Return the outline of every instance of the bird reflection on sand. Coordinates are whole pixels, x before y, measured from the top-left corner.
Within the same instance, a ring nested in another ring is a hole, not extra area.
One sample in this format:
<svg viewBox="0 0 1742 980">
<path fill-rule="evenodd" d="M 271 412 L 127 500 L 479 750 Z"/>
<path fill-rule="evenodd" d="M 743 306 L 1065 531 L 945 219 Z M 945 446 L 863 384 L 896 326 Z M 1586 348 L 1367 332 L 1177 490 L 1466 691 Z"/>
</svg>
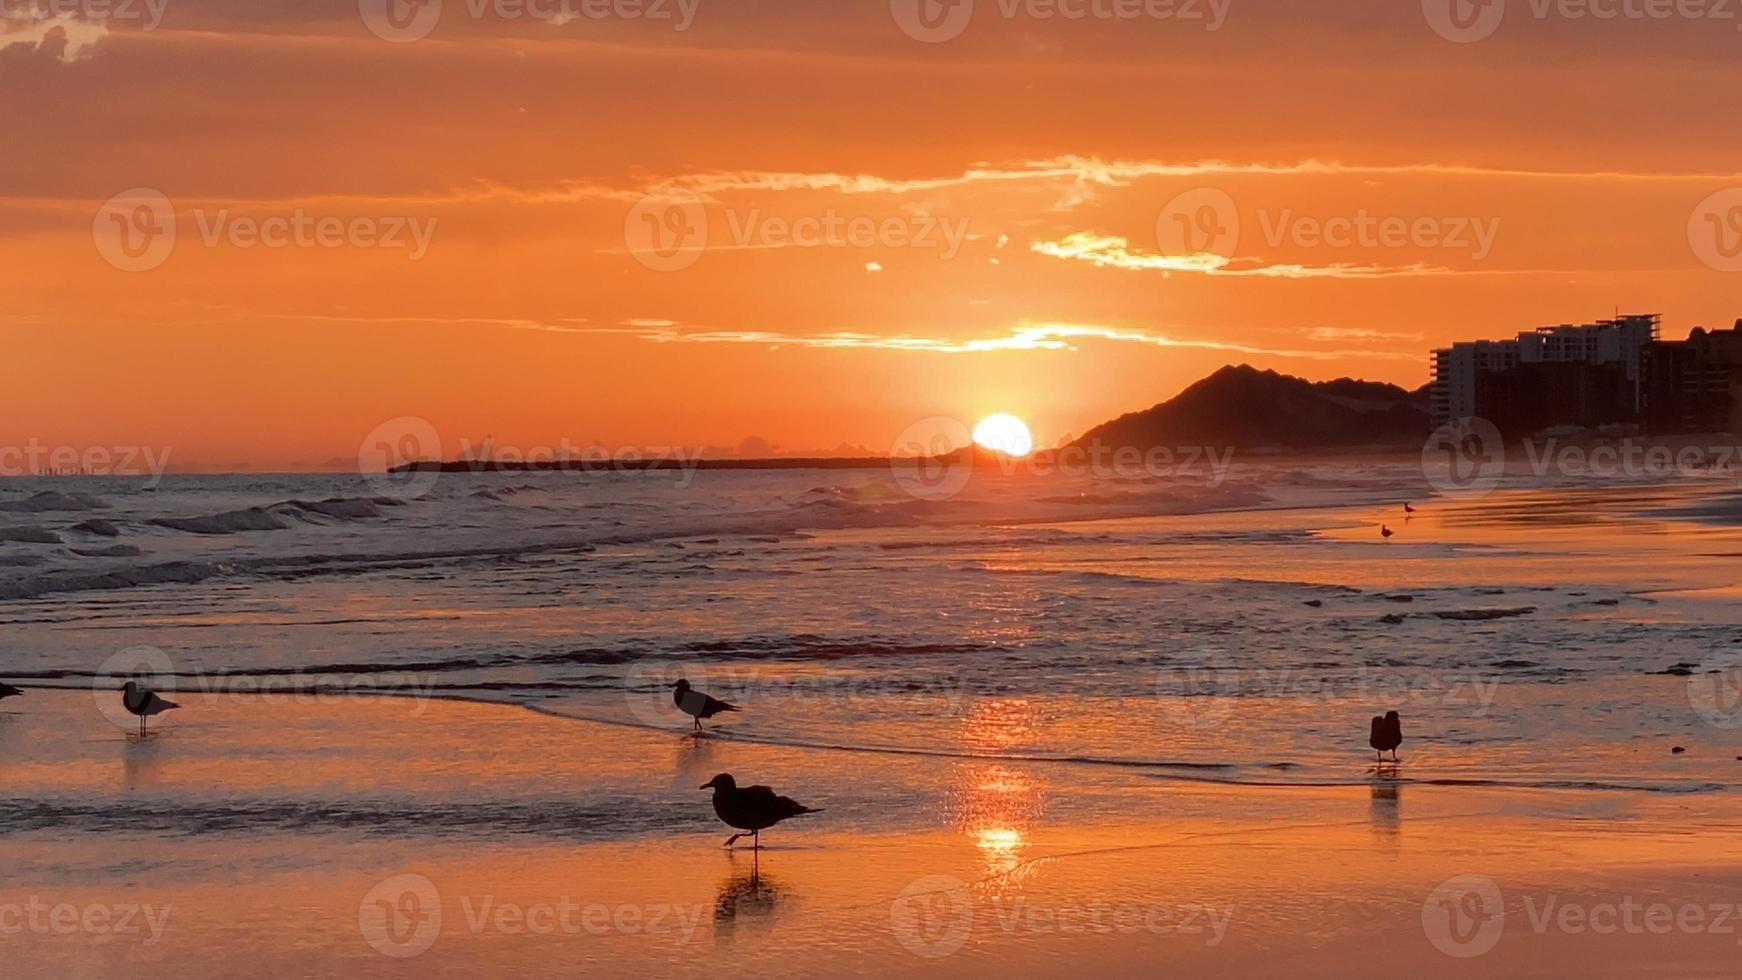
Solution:
<svg viewBox="0 0 1742 980">
<path fill-rule="evenodd" d="M 131 790 L 152 787 L 158 783 L 163 761 L 162 753 L 163 743 L 157 739 L 129 734 L 124 744 L 123 769 L 124 789 Z"/>
<path fill-rule="evenodd" d="M 717 754 L 715 745 L 711 740 L 686 734 L 679 739 L 676 748 L 673 787 L 689 790 L 718 770 L 714 758 Z"/>
<path fill-rule="evenodd" d="M 716 941 L 727 943 L 735 941 L 738 927 L 750 927 L 764 931 L 772 928 L 783 890 L 775 881 L 759 871 L 759 859 L 753 854 L 747 868 L 739 867 L 744 862 L 735 854 L 732 859 L 734 872 L 721 886 L 716 899 L 714 915 Z"/>
<path fill-rule="evenodd" d="M 1375 771 L 1371 786 L 1370 817 L 1374 830 L 1388 836 L 1396 836 L 1401 830 L 1401 783 L 1397 780 L 1395 766 Z"/>
</svg>

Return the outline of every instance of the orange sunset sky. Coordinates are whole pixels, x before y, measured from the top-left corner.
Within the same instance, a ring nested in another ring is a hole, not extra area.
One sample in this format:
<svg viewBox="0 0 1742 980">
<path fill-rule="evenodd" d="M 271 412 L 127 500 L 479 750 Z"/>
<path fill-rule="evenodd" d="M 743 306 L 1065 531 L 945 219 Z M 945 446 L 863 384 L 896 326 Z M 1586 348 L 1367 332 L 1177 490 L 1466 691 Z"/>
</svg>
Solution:
<svg viewBox="0 0 1742 980">
<path fill-rule="evenodd" d="M 926 43 L 908 35 L 899 0 L 688 0 L 688 12 L 623 0 L 537 17 L 517 6 L 446 0 L 426 37 L 384 41 L 364 0 L 160 0 L 159 22 L 138 0 L 106 19 L 9 3 L 0 42 L 0 259 L 5 265 L 0 444 L 170 446 L 179 467 L 286 469 L 353 465 L 364 434 L 399 415 L 429 419 L 452 455 L 462 437 L 510 446 L 680 444 L 734 450 L 751 436 L 789 452 L 888 446 L 914 420 L 1009 411 L 1029 420 L 1041 445 L 1166 398 L 1223 363 L 1244 362 L 1316 379 L 1350 375 L 1416 386 L 1428 380 L 1428 350 L 1449 341 L 1630 312 L 1663 312 L 1669 337 L 1742 317 L 1742 274 L 1724 269 L 1742 216 L 1720 193 L 1740 185 L 1742 23 L 1725 17 L 1574 17 L 1560 6 L 1512 0 L 1491 37 L 1459 44 L 1434 31 L 1431 0 L 1233 0 L 1213 30 L 1208 0 L 1165 16 L 1045 18 L 1049 3 L 980 0 L 958 36 Z M 100 246 L 111 196 L 140 187 L 162 194 L 176 219 L 172 252 L 145 272 L 117 268 Z M 429 231 L 423 254 L 351 241 L 275 248 L 236 241 L 234 225 L 297 214 L 379 229 L 411 222 Z M 1364 215 L 1434 232 L 1404 241 L 1320 242 L 1319 224 Z M 646 253 L 647 213 L 693 245 L 699 209 L 706 243 L 668 272 Z M 782 240 L 783 221 L 854 219 L 877 235 L 810 246 Z"/>
</svg>

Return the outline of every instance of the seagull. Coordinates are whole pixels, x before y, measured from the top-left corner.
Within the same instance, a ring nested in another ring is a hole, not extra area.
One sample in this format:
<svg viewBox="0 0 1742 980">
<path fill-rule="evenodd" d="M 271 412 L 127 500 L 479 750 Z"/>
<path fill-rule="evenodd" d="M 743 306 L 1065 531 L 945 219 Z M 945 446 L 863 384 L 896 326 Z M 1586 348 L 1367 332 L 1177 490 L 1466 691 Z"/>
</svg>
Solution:
<svg viewBox="0 0 1742 980">
<path fill-rule="evenodd" d="M 1387 525 L 1382 524 L 1381 531 L 1382 538 L 1389 539 L 1396 533 L 1390 529 Z"/>
<path fill-rule="evenodd" d="M 673 684 L 674 690 L 673 701 L 678 708 L 695 719 L 695 731 L 699 733 L 702 729 L 701 720 L 723 712 L 737 712 L 741 710 L 737 706 L 712 697 L 692 689 L 687 679 L 680 679 Z"/>
<path fill-rule="evenodd" d="M 0 700 L 11 697 L 22 696 L 23 690 L 8 684 L 0 683 Z"/>
<path fill-rule="evenodd" d="M 700 788 L 714 790 L 713 805 L 717 816 L 730 826 L 745 832 L 732 835 L 724 844 L 729 849 L 741 836 L 753 836 L 753 848 L 759 849 L 759 832 L 788 818 L 821 811 L 820 809 L 807 807 L 788 797 L 778 796 L 768 786 L 751 786 L 740 790 L 731 774 L 722 772 Z"/>
<path fill-rule="evenodd" d="M 1393 756 L 1392 762 L 1399 762 L 1396 751 L 1403 739 L 1399 712 L 1389 711 L 1382 717 L 1374 717 L 1371 721 L 1370 746 L 1376 750 L 1376 757 L 1382 758 L 1383 751 L 1390 751 Z"/>
<path fill-rule="evenodd" d="M 140 736 L 145 737 L 147 733 L 147 718 L 180 707 L 176 703 L 166 700 L 153 691 L 139 687 L 135 682 L 129 681 L 122 688 L 122 701 L 126 710 L 140 718 Z"/>
<path fill-rule="evenodd" d="M 1406 514 L 1412 514 L 1416 512 L 1416 509 L 1410 503 L 1406 502 L 1403 507 Z"/>
</svg>

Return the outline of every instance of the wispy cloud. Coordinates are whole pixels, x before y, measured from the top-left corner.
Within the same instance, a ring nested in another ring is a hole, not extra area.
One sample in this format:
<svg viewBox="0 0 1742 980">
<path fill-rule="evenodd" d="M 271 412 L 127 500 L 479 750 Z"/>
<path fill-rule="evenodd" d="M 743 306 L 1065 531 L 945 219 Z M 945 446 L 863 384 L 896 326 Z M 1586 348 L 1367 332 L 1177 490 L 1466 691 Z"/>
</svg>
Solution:
<svg viewBox="0 0 1742 980">
<path fill-rule="evenodd" d="M 1212 253 L 1172 255 L 1135 248 L 1123 237 L 1077 232 L 1057 241 L 1036 241 L 1031 244 L 1031 251 L 1050 257 L 1087 262 L 1099 267 L 1197 273 L 1207 275 L 1302 279 L 1313 278 L 1368 279 L 1414 276 L 1435 276 L 1468 274 L 1448 268 L 1420 263 L 1397 266 L 1339 263 L 1322 266 L 1291 264 L 1264 264 L 1254 259 L 1232 259 Z"/>
<path fill-rule="evenodd" d="M 1349 340 L 1367 340 L 1413 342 L 1423 341 L 1423 335 L 1419 332 L 1399 332 L 1385 331 L 1362 328 L 1344 328 L 1325 326 L 1318 326 L 1302 330 L 1303 335 L 1311 340 L 1329 342 Z"/>
<path fill-rule="evenodd" d="M 759 331 L 665 329 L 649 332 L 646 339 L 667 343 L 738 343 L 791 346 L 821 349 L 872 349 L 957 354 L 1009 351 L 1075 351 L 1081 341 L 1136 343 L 1160 347 L 1211 350 L 1248 355 L 1320 360 L 1355 358 L 1391 360 L 1418 360 L 1420 355 L 1368 350 L 1312 350 L 1290 349 L 1173 336 L 1136 329 L 1096 325 L 1057 323 L 1022 323 L 1003 335 L 965 339 L 905 335 L 885 336 L 856 332 L 838 332 L 804 335 Z"/>
<path fill-rule="evenodd" d="M 1078 350 L 1081 342 L 1133 343 L 1157 347 L 1219 351 L 1243 355 L 1315 360 L 1366 359 L 1412 361 L 1421 359 L 1419 353 L 1390 352 L 1365 349 L 1293 349 L 1169 335 L 1144 329 L 1093 324 L 1020 322 L 999 335 L 969 338 L 904 334 L 883 335 L 859 331 L 805 333 L 717 328 L 684 324 L 664 318 L 640 317 L 607 324 L 581 318 L 529 319 L 513 318 L 359 317 L 355 316 L 276 314 L 276 319 L 386 326 L 424 325 L 448 327 L 469 326 L 576 334 L 607 334 L 635 337 L 655 344 L 746 344 L 828 350 L 866 349 L 954 355 L 999 352 Z"/>
<path fill-rule="evenodd" d="M 1089 187 L 1120 187 L 1145 178 L 1237 176 L 1454 176 L 1492 178 L 1609 181 L 1704 181 L 1736 179 L 1741 173 L 1701 173 L 1539 170 L 1430 162 L 1378 165 L 1311 159 L 1289 162 L 1106 160 L 1090 156 L 1069 155 L 1007 164 L 978 164 L 956 174 L 908 178 L 826 172 L 757 171 L 708 171 L 651 179 L 644 191 L 683 190 L 704 195 L 740 191 L 837 191 L 844 194 L 905 194 L 929 192 L 986 183 L 1069 181 Z"/>
</svg>

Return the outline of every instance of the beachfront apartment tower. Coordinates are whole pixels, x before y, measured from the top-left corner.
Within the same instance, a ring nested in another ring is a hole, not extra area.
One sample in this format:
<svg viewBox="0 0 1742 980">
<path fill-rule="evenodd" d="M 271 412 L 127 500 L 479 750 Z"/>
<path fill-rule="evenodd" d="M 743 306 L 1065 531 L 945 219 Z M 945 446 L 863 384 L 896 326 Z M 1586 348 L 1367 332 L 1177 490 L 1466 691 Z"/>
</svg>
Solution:
<svg viewBox="0 0 1742 980">
<path fill-rule="evenodd" d="M 1626 315 L 1587 325 L 1562 324 L 1519 333 L 1514 340 L 1460 342 L 1433 352 L 1434 379 L 1430 388 L 1430 412 L 1436 426 L 1451 420 L 1479 415 L 1478 404 L 1483 374 L 1510 371 L 1524 364 L 1561 363 L 1620 366 L 1633 390 L 1633 408 L 1638 410 L 1642 351 L 1658 337 L 1662 317 L 1656 314 Z"/>
</svg>

